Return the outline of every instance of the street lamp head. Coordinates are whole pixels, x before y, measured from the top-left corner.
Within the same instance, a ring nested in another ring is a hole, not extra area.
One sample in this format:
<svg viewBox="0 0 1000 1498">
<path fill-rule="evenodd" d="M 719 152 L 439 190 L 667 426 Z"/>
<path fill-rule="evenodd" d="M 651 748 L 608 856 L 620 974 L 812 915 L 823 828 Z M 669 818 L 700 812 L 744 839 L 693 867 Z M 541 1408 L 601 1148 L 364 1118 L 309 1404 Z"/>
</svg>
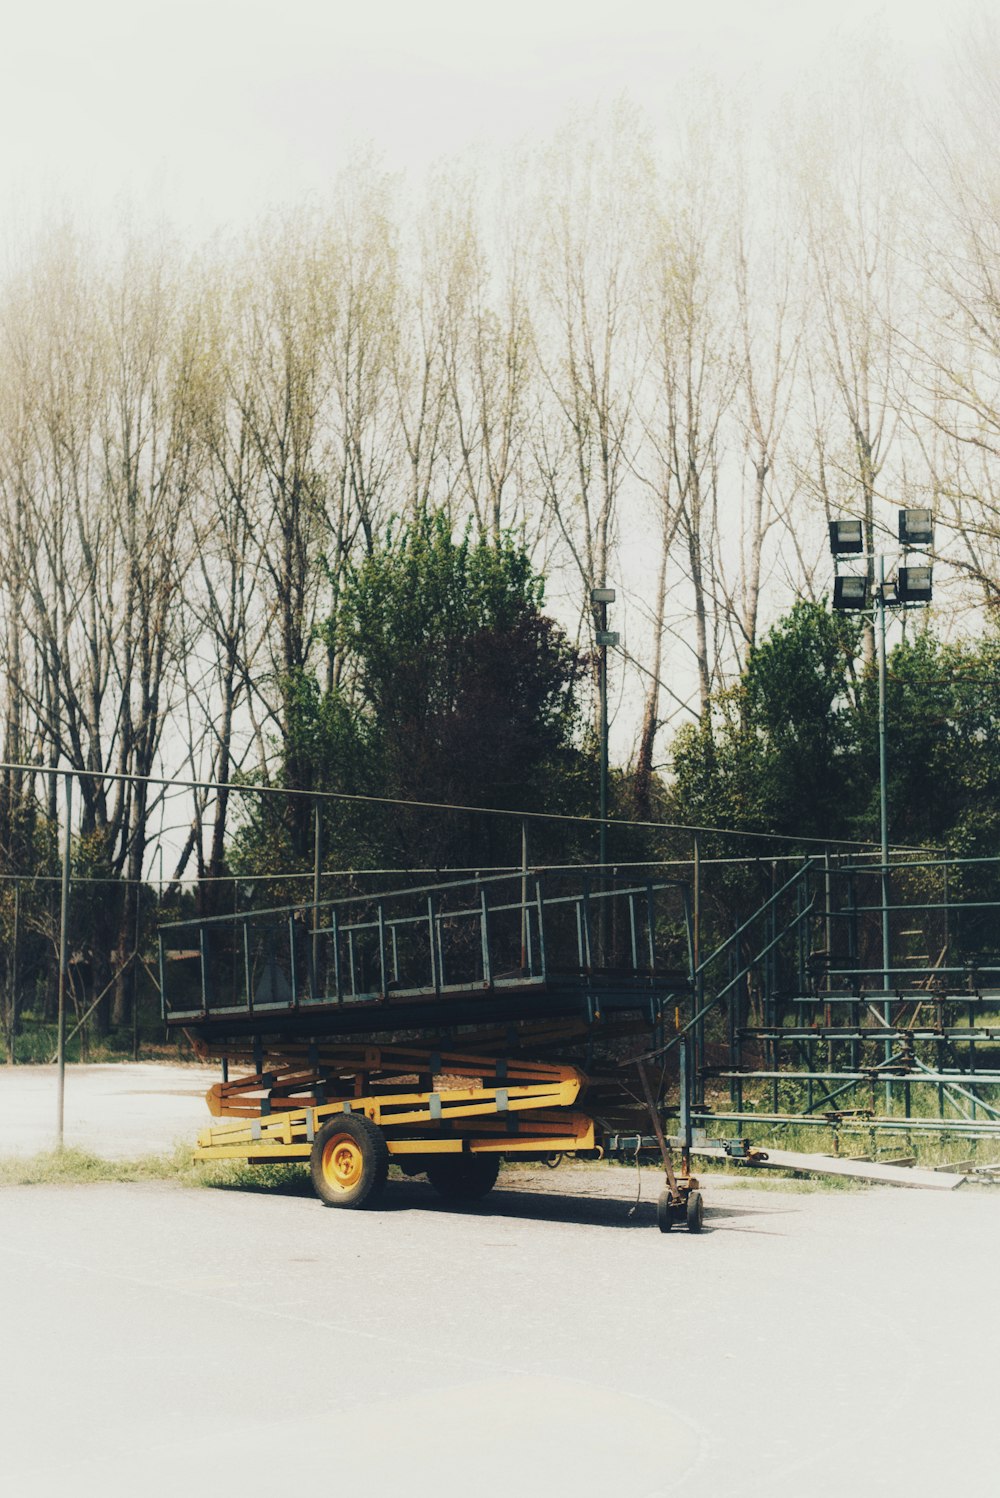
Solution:
<svg viewBox="0 0 1000 1498">
<path fill-rule="evenodd" d="M 932 567 L 924 565 L 919 566 L 899 567 L 897 573 L 897 597 L 901 604 L 930 603 L 932 596 Z"/>
<path fill-rule="evenodd" d="M 856 519 L 838 519 L 829 522 L 830 549 L 834 556 L 864 553 L 864 542 L 862 522 Z"/>
<path fill-rule="evenodd" d="M 901 509 L 898 513 L 898 537 L 901 544 L 906 547 L 923 548 L 933 546 L 934 524 L 933 512 L 928 509 Z"/>
<path fill-rule="evenodd" d="M 616 599 L 616 593 L 615 588 L 603 587 L 601 588 L 593 588 L 590 595 L 592 604 L 607 604 L 614 603 Z"/>
<path fill-rule="evenodd" d="M 833 606 L 836 610 L 851 611 L 865 610 L 869 604 L 869 581 L 866 575 L 842 575 L 835 578 L 834 583 Z"/>
</svg>

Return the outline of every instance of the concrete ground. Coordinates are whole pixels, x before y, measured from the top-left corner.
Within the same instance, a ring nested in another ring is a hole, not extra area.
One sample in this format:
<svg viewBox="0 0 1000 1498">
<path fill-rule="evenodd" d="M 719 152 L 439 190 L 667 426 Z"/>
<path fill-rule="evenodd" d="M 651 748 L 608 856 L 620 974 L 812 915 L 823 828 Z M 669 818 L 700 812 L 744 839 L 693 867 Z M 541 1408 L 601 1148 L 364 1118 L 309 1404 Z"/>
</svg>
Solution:
<svg viewBox="0 0 1000 1498">
<path fill-rule="evenodd" d="M 145 1062 L 136 1064 L 70 1065 L 65 1068 L 64 1145 L 110 1159 L 127 1158 L 169 1151 L 177 1141 L 194 1142 L 200 1128 L 210 1121 L 204 1093 L 220 1077 L 218 1066 Z M 0 1066 L 0 1155 L 28 1155 L 55 1147 L 57 1118 L 57 1072 L 54 1066 Z"/>
<path fill-rule="evenodd" d="M 653 1224 L 656 1172 L 644 1172 L 640 1208 L 630 1217 L 637 1177 L 627 1170 L 569 1167 L 505 1172 L 494 1195 L 472 1209 L 445 1208 L 422 1181 L 392 1181 L 378 1210 L 326 1211 L 309 1195 L 149 1184 L 6 1188 L 0 1192 L 0 1463 L 4 1491 L 26 1498 L 267 1492 L 338 1492 L 351 1482 L 370 1495 L 439 1493 L 459 1486 L 480 1495 L 652 1498 L 669 1494 L 773 1498 L 879 1493 L 920 1498 L 993 1486 L 995 1263 L 1000 1197 L 969 1186 L 945 1195 L 884 1189 L 806 1193 L 745 1188 L 707 1177 L 705 1233 L 660 1235 Z"/>
</svg>

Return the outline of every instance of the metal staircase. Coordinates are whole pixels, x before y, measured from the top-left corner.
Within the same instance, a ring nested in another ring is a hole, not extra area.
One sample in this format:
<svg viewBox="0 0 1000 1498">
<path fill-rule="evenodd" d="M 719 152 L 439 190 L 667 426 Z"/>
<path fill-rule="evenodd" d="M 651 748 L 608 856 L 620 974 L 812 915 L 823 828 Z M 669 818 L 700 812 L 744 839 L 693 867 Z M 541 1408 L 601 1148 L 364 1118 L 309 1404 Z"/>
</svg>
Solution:
<svg viewBox="0 0 1000 1498">
<path fill-rule="evenodd" d="M 897 858 L 883 872 L 881 864 L 829 856 L 803 858 L 782 880 L 772 865 L 773 892 L 694 968 L 696 1010 L 684 1028 L 692 1047 L 692 1124 L 704 1128 L 799 1122 L 838 1127 L 853 1120 L 872 1130 L 921 1131 L 979 1137 L 1000 1133 L 1000 859 Z"/>
</svg>

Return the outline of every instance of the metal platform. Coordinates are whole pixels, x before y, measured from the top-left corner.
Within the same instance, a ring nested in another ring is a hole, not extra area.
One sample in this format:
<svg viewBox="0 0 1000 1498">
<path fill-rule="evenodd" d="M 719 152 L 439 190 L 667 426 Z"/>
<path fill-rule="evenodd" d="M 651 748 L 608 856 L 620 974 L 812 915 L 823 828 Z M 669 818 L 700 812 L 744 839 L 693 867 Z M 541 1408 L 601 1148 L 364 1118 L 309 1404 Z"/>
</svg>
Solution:
<svg viewBox="0 0 1000 1498">
<path fill-rule="evenodd" d="M 387 1035 L 396 1032 L 552 1018 L 581 1019 L 590 1025 L 629 1015 L 642 1025 L 657 1026 L 668 1011 L 691 1008 L 693 947 L 689 887 L 683 880 L 593 880 L 574 869 L 547 869 L 387 892 L 383 894 L 171 923 L 161 927 L 159 952 L 163 1019 L 200 1037 Z"/>
</svg>

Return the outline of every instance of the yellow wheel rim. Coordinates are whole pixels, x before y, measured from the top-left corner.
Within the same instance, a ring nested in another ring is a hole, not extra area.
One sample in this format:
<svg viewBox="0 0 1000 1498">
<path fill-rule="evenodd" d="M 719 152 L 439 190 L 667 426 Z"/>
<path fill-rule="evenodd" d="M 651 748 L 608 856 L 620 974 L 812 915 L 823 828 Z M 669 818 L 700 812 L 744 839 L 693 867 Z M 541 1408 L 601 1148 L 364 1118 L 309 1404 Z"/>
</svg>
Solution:
<svg viewBox="0 0 1000 1498">
<path fill-rule="evenodd" d="M 322 1156 L 322 1169 L 325 1182 L 333 1190 L 346 1192 L 358 1184 L 362 1176 L 364 1163 L 361 1150 L 356 1141 L 348 1134 L 342 1133 L 334 1136 L 326 1142 Z"/>
</svg>

